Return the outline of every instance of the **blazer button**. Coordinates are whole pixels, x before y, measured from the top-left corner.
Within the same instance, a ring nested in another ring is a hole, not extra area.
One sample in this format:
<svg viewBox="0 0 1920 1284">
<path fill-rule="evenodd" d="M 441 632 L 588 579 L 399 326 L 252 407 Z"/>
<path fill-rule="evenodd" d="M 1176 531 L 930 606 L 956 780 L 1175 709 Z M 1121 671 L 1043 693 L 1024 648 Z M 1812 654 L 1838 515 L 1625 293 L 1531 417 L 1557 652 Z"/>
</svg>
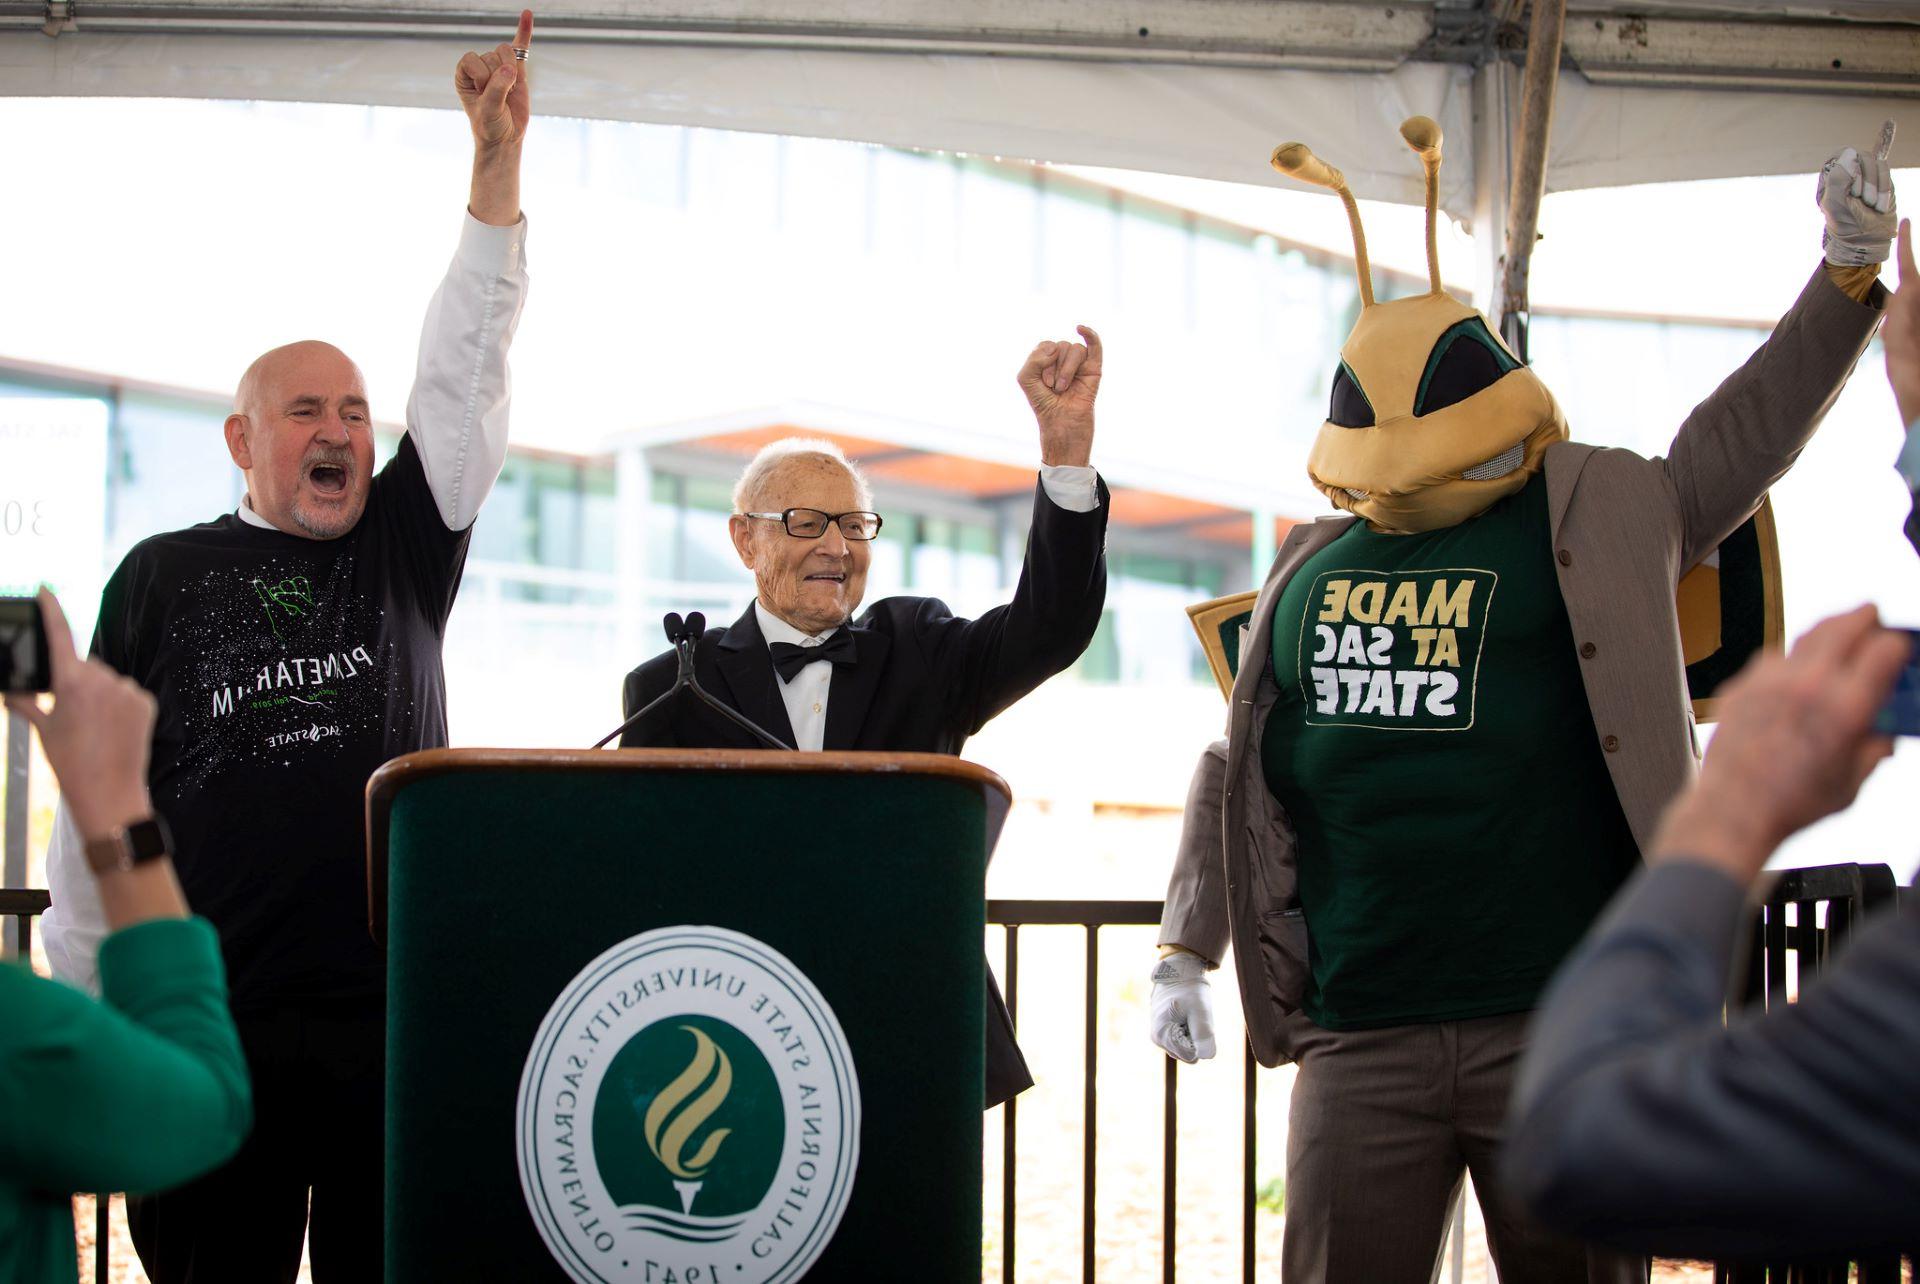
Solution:
<svg viewBox="0 0 1920 1284">
<path fill-rule="evenodd" d="M 1593 658 L 1597 653 L 1597 646 L 1591 642 L 1583 643 L 1579 649 L 1579 653 L 1582 658 L 1589 659 Z"/>
<path fill-rule="evenodd" d="M 1558 551 L 1557 556 L 1557 560 L 1561 566 L 1570 566 L 1573 560 L 1571 551 L 1563 548 Z"/>
<path fill-rule="evenodd" d="M 1620 741 L 1618 737 L 1614 735 L 1606 735 L 1603 740 L 1603 747 L 1605 751 L 1610 753 L 1617 752 L 1620 746 Z"/>
</svg>

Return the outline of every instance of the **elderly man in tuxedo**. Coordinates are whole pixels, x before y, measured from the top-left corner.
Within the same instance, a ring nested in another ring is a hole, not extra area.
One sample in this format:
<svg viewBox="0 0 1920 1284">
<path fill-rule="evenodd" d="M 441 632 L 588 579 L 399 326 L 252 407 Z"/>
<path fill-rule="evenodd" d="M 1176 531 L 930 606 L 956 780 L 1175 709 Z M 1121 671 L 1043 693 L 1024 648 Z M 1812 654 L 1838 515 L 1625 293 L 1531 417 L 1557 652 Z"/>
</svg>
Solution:
<svg viewBox="0 0 1920 1284">
<path fill-rule="evenodd" d="M 1029 355 L 1017 377 L 1038 421 L 1041 463 L 1027 553 L 1012 601 L 970 620 L 956 617 L 939 599 L 901 596 L 880 600 L 859 616 L 874 538 L 882 523 L 864 476 L 831 442 L 790 438 L 770 444 L 749 463 L 736 486 L 730 531 L 741 560 L 755 575 L 756 599 L 730 627 L 705 633 L 694 649 L 695 674 L 705 690 L 799 750 L 919 751 L 957 754 L 969 735 L 1081 655 L 1095 632 L 1104 604 L 1108 492 L 1089 462 L 1102 360 L 1100 337 L 1083 325 L 1082 342 L 1041 342 Z M 748 733 L 693 699 L 678 699 L 626 729 L 621 746 L 760 747 Z M 996 1105 L 1032 1084 L 997 991 L 989 994 L 986 1103 Z M 625 679 L 624 704 L 629 718 L 670 687 L 678 667 L 670 651 L 635 668 Z"/>
</svg>

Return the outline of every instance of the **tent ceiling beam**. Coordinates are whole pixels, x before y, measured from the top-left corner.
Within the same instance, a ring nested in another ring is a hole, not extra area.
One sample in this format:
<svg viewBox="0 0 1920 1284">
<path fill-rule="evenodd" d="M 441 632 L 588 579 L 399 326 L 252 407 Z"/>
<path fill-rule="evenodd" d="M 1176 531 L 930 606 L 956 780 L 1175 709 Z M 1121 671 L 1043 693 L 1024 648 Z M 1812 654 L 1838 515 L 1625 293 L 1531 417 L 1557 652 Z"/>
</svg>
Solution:
<svg viewBox="0 0 1920 1284">
<path fill-rule="evenodd" d="M 967 7 L 967 22 L 955 22 L 952 5 L 931 0 L 758 0 L 733 5 L 706 0 L 676 0 L 672 6 L 628 6 L 625 12 L 563 13 L 541 19 L 540 40 L 818 49 L 849 52 L 1011 56 L 1053 59 L 1372 71 L 1397 67 L 1428 33 L 1427 8 L 1298 0 L 1276 5 L 1256 0 L 1147 0 L 1122 11 L 1065 0 L 988 0 Z M 344 0 L 331 4 L 243 4 L 77 0 L 73 6 L 80 29 L 139 34 L 174 33 L 409 37 L 451 37 L 496 34 L 501 21 L 499 12 L 449 7 L 387 7 Z M 40 27 L 46 20 L 45 0 L 0 0 L 0 27 Z"/>
<path fill-rule="evenodd" d="M 1524 59 L 1523 0 L 1428 0 L 1424 3 L 1341 3 L 1322 0 L 1137 0 L 1124 8 L 1075 0 L 977 0 L 958 12 L 949 0 L 675 0 L 560 12 L 542 19 L 543 41 L 1018 57 L 1056 60 L 1378 72 L 1413 62 L 1471 65 Z M 1866 12 L 1874 21 L 1753 7 L 1720 21 L 1586 3 L 1570 6 L 1565 42 L 1566 62 L 1597 83 L 1792 89 L 1920 96 L 1920 5 L 1828 7 L 1834 16 Z M 72 0 L 68 30 L 106 33 L 411 38 L 483 37 L 498 33 L 500 13 L 462 6 L 471 0 L 389 7 L 372 0 L 333 0 L 329 3 L 205 3 L 198 0 Z M 0 30 L 49 26 L 48 0 L 0 0 Z"/>
<path fill-rule="evenodd" d="M 1920 26 L 1842 22 L 1731 22 L 1569 14 L 1564 40 L 1567 59 L 1594 83 L 1668 84 L 1689 87 L 1757 87 L 1920 96 Z"/>
</svg>

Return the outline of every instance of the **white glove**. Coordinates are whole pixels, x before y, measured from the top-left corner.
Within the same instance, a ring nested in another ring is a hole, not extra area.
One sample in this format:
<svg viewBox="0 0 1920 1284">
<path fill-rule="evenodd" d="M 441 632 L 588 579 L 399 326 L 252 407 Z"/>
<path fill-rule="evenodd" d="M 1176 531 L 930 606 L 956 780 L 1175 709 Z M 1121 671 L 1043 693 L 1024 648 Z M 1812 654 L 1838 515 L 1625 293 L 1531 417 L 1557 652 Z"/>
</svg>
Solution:
<svg viewBox="0 0 1920 1284">
<path fill-rule="evenodd" d="M 1887 261 L 1898 220 L 1888 158 L 1892 139 L 1891 121 L 1883 129 L 1881 145 L 1876 154 L 1862 153 L 1849 146 L 1824 164 L 1819 176 L 1817 198 L 1826 223 L 1822 246 L 1828 262 L 1841 266 L 1863 266 Z"/>
<path fill-rule="evenodd" d="M 1209 983 L 1206 978 L 1206 962 L 1196 954 L 1179 950 L 1158 961 L 1150 976 L 1153 983 L 1150 1010 L 1150 1030 L 1152 1041 L 1171 1056 L 1186 1063 L 1212 1058 L 1216 1053 Z"/>
</svg>

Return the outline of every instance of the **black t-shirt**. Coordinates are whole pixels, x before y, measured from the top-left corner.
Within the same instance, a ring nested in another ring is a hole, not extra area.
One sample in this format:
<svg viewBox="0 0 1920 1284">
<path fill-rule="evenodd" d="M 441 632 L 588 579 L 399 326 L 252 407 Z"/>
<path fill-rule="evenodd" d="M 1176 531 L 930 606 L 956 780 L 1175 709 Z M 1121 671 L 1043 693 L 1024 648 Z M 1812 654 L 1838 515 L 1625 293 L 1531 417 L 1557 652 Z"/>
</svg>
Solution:
<svg viewBox="0 0 1920 1284">
<path fill-rule="evenodd" d="M 395 756 L 447 743 L 441 642 L 466 558 L 470 532 L 447 530 L 410 437 L 403 438 L 396 457 L 375 477 L 362 519 L 345 537 L 316 541 L 250 525 L 235 515 L 145 540 L 129 552 L 106 586 L 94 653 L 153 692 L 159 704 L 150 775 L 153 802 L 174 832 L 176 865 L 190 905 L 220 931 L 235 1011 L 257 1010 L 295 999 L 378 996 L 383 990 L 384 961 L 368 929 L 363 790 L 373 770 Z"/>
</svg>

